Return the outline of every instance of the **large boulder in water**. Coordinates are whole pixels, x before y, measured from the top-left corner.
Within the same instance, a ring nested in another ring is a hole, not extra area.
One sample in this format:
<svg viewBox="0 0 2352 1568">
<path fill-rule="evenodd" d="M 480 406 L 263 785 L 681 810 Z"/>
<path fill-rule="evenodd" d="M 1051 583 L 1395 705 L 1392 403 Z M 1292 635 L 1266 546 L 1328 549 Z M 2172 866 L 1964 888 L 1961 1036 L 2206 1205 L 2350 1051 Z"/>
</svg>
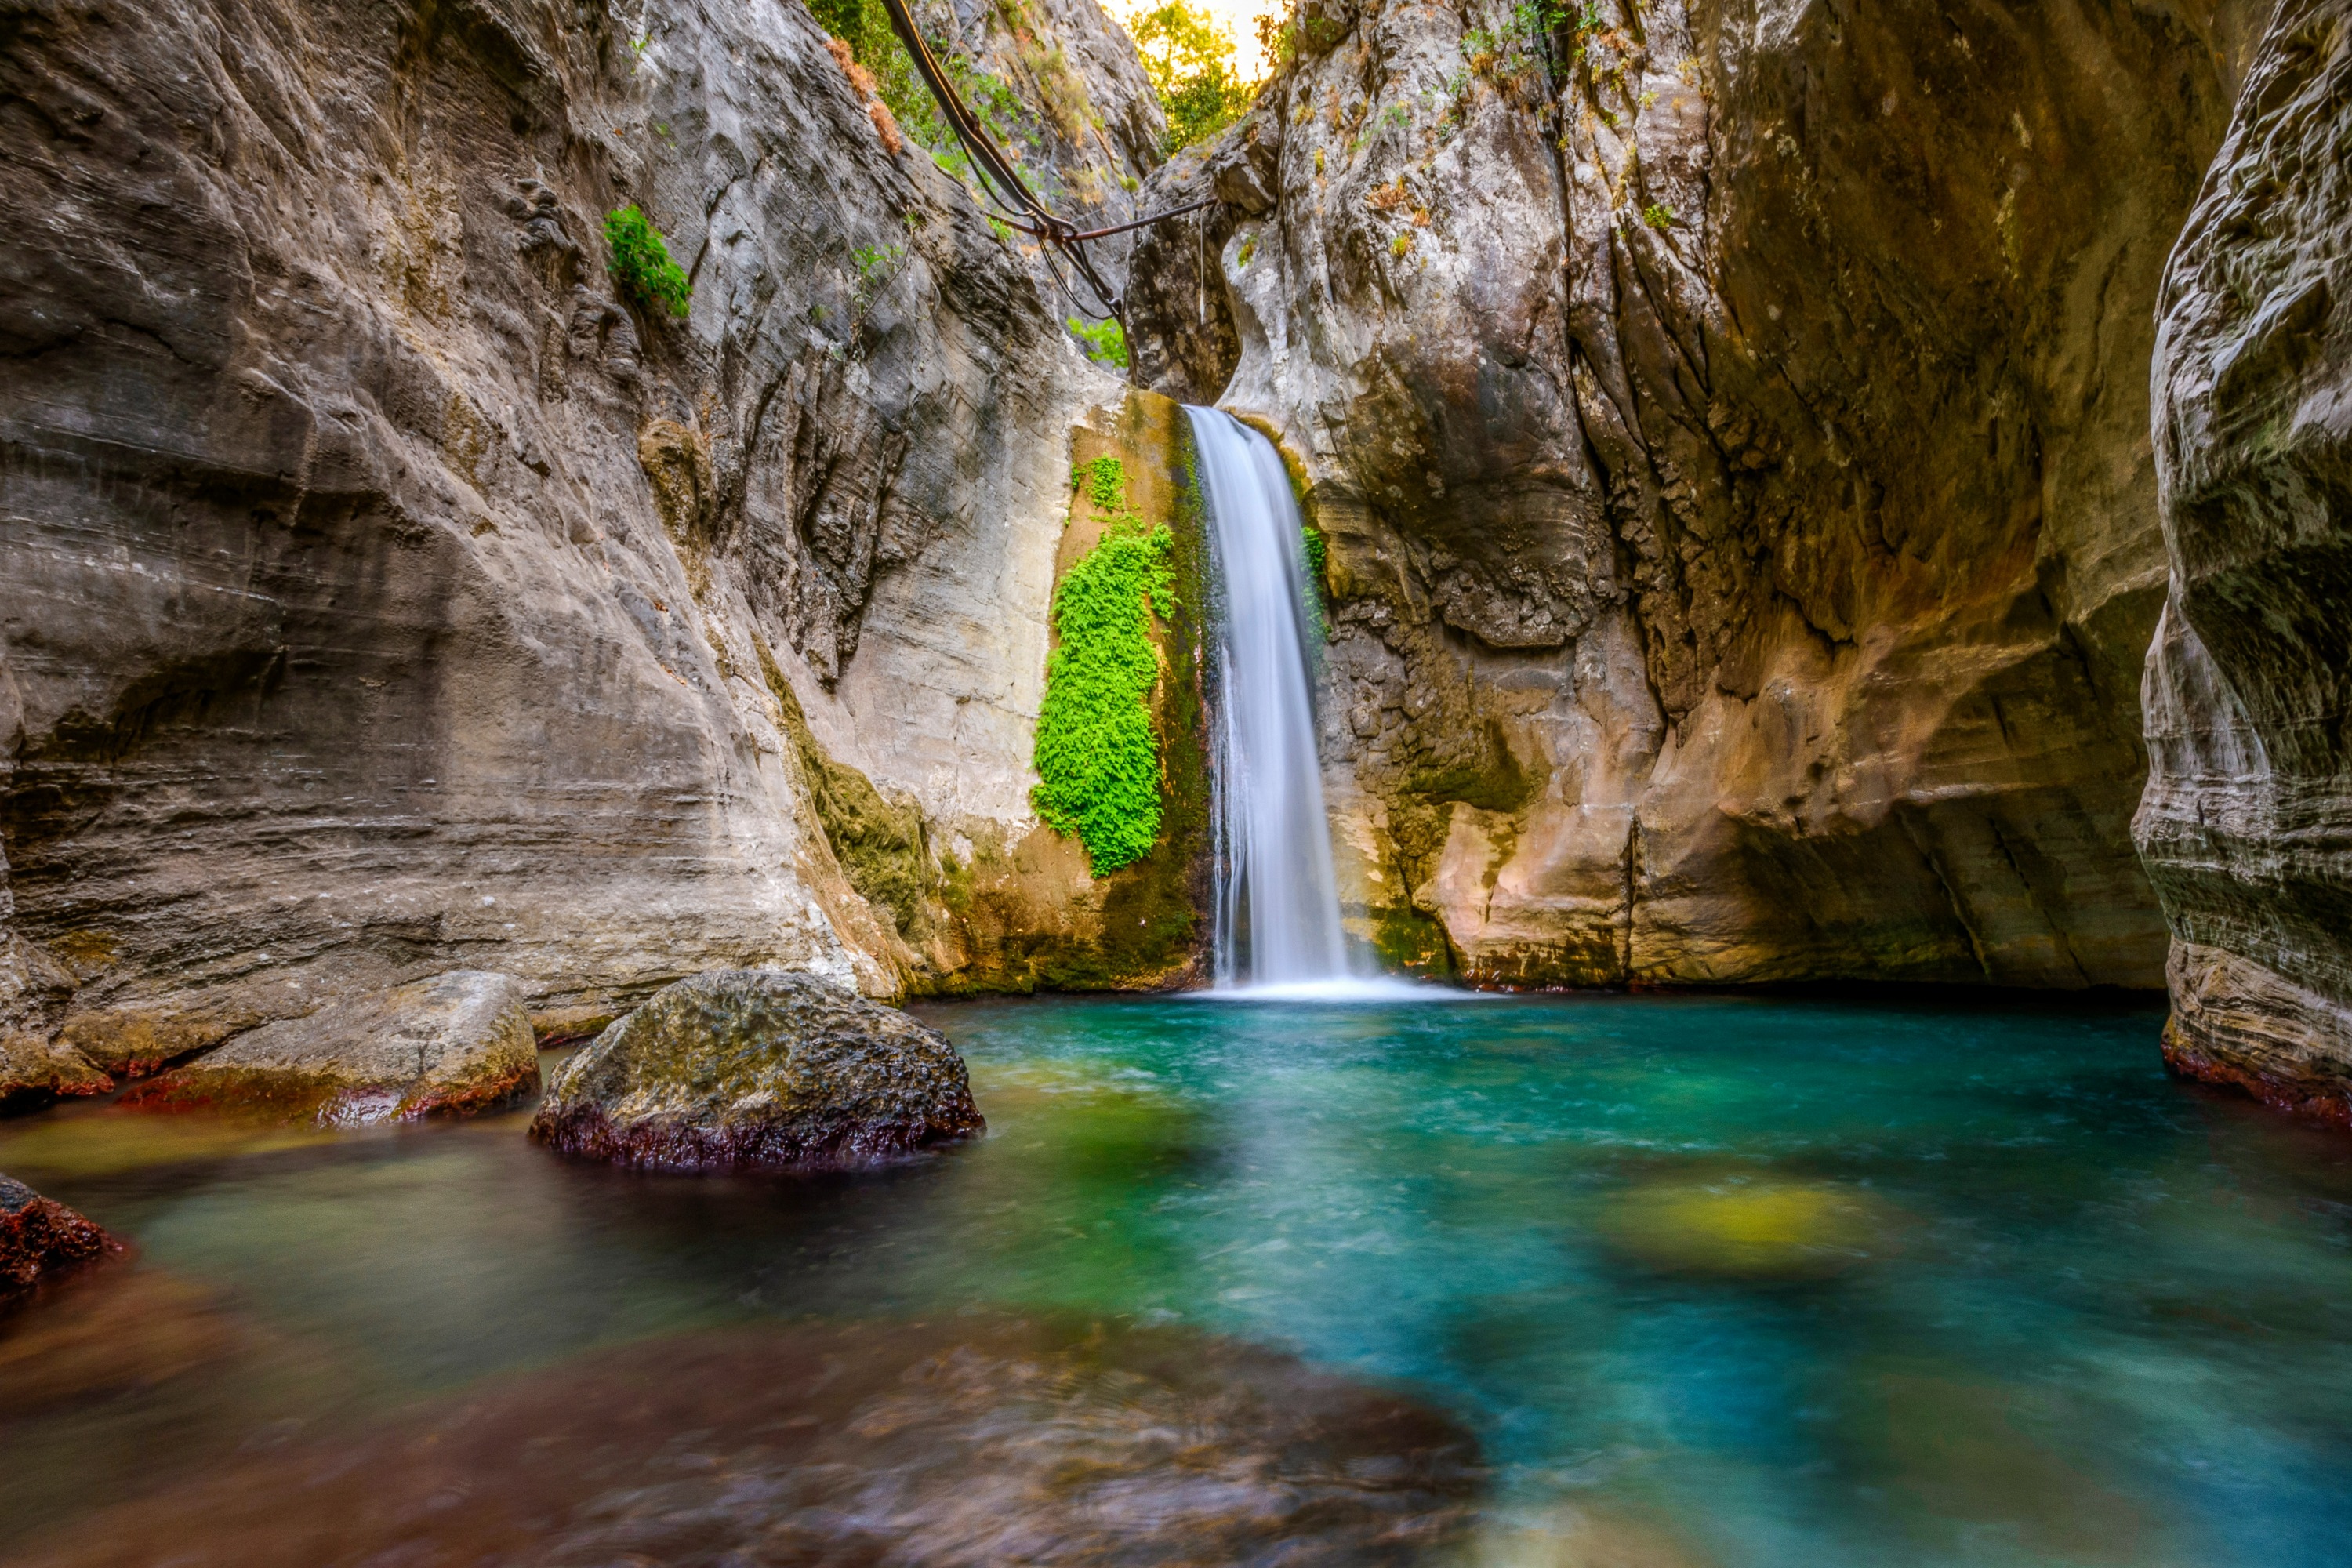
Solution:
<svg viewBox="0 0 2352 1568">
<path fill-rule="evenodd" d="M 539 1085 L 536 1043 L 520 982 L 506 973 L 461 970 L 330 1005 L 306 1016 L 265 1025 L 133 1091 L 123 1103 L 162 1110 L 212 1108 L 253 1111 L 328 1126 L 352 1126 L 471 1113 L 508 1104 Z"/>
<path fill-rule="evenodd" d="M 607 1029 L 558 1074 L 531 1127 L 531 1137 L 564 1153 L 649 1167 L 803 1169 L 867 1163 L 976 1135 L 985 1125 L 971 1098 L 965 1065 L 945 1037 L 895 1008 L 874 1003 L 806 973 L 764 970 L 710 972 L 674 984 Z"/>
<path fill-rule="evenodd" d="M 13 1295 L 58 1273 L 120 1250 L 120 1246 L 103 1229 L 66 1205 L 43 1197 L 16 1180 L 0 1174 L 0 1299 Z"/>
</svg>

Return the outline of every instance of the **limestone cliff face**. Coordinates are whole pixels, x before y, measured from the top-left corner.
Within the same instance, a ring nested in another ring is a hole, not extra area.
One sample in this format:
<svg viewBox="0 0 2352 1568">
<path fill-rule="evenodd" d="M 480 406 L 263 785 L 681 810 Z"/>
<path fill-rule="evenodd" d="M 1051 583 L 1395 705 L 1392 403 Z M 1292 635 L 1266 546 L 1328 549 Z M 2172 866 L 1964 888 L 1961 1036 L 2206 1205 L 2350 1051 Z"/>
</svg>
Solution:
<svg viewBox="0 0 2352 1568">
<path fill-rule="evenodd" d="M 1301 13 L 1297 57 L 1243 126 L 1156 174 L 1146 195 L 1218 192 L 1222 207 L 1137 247 L 1138 363 L 1164 390 L 1211 396 L 1276 432 L 1300 465 L 1332 561 L 1326 746 L 1365 926 L 1389 948 L 1500 983 L 1713 983 L 1834 977 L 2151 987 L 2160 983 L 2165 931 L 2127 833 L 2143 769 L 2135 686 L 2165 588 L 2145 394 L 2158 270 L 2226 124 L 2246 17 L 2210 3 L 2123 8 L 1992 4 L 1928 12 L 1834 4 L 1592 5 L 1531 29 L 1528 8 L 1316 0 Z"/>
<path fill-rule="evenodd" d="M 2231 129 L 2164 277 L 2154 379 L 2156 453 L 2171 585 L 2143 689 L 2150 770 L 2136 833 L 2173 928 L 2168 1058 L 2185 1071 L 2244 1087 L 2266 1099 L 2352 1122 L 2352 218 L 2343 148 L 2352 131 L 2352 7 L 2325 0 L 2286 0 L 2262 41 Z"/>
<path fill-rule="evenodd" d="M 520 976 L 542 1025 L 590 1018 L 686 973 L 786 963 L 888 994 L 963 961 L 893 910 L 877 865 L 897 859 L 932 902 L 947 830 L 1020 839 L 1074 426 L 1115 420 L 1122 392 L 1076 354 L 1014 253 L 917 149 L 892 154 L 807 14 L 791 0 L 422 0 L 364 6 L 312 0 L 13 0 L 0 16 L 0 1087 L 83 1088 L 344 995 L 460 966 Z M 639 203 L 694 279 L 691 314 L 673 321 L 616 296 L 604 262 L 603 214 Z M 1053 886 L 1066 904 L 1090 898 L 1081 860 Z"/>
</svg>

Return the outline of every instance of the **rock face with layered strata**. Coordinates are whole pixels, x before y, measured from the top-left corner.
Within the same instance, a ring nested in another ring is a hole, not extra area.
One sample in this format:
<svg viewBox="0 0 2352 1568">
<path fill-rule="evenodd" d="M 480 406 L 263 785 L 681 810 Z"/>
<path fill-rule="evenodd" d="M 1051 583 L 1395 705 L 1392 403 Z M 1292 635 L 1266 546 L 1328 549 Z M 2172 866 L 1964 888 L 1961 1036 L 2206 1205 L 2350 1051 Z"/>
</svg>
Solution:
<svg viewBox="0 0 2352 1568">
<path fill-rule="evenodd" d="M 1540 36 L 1504 5 L 1318 4 L 1302 11 L 1297 55 L 1246 122 L 1153 177 L 1163 201 L 1214 189 L 1223 205 L 1137 249 L 1138 363 L 1168 390 L 1213 395 L 1276 434 L 1302 468 L 1329 549 L 1334 609 L 1324 737 L 1360 923 L 1391 952 L 1502 983 L 1721 983 L 1832 977 L 2152 987 L 2161 982 L 2164 928 L 2126 831 L 2142 770 L 2134 689 L 2164 586 L 2144 396 L 2157 275 L 2227 118 L 2244 16 L 2229 4 L 2122 10 L 1994 5 L 1946 13 L 1811 4 L 1577 7 Z"/>
<path fill-rule="evenodd" d="M 819 807 L 816 754 L 887 809 L 870 814 L 938 905 L 952 843 L 1022 841 L 1073 426 L 1117 423 L 1122 391 L 1072 349 L 1018 255 L 917 148 L 890 153 L 816 26 L 793 0 L 659 0 L 638 15 L 567 0 L 360 5 L 38 0 L 0 16 L 0 1095 L 100 1089 L 270 1023 L 463 966 L 514 974 L 545 1021 L 608 1015 L 681 975 L 728 964 L 793 964 L 881 995 L 942 981 L 964 957 L 920 946 Z M 624 297 L 605 268 L 602 216 L 634 202 L 665 230 L 695 289 L 683 320 Z M 1087 0 L 1049 8 L 1078 56 L 1127 51 L 1121 70 L 1085 65 L 1095 110 L 1124 127 L 1133 51 Z M 1046 868 L 1039 909 L 1098 904 L 1080 862 Z"/>
<path fill-rule="evenodd" d="M 417 983 L 331 1004 L 315 1014 L 263 1026 L 134 1089 L 123 1102 L 156 1110 L 228 1107 L 334 1128 L 472 1114 L 502 1107 L 539 1086 L 536 1044 L 522 987 L 511 975 L 455 970 Z"/>
<path fill-rule="evenodd" d="M 677 1170 L 755 1169 L 787 1171 L 845 1167 L 898 1158 L 978 1135 L 986 1126 L 971 1099 L 965 1064 L 945 1037 L 902 1013 L 803 973 L 735 970 L 700 975 L 665 989 L 582 1050 L 557 1076 L 531 1124 L 531 1137 L 561 1153 L 628 1165 Z"/>
<path fill-rule="evenodd" d="M 2154 387 L 2156 455 L 2171 584 L 2143 688 L 2150 769 L 2135 830 L 2172 926 L 2168 1059 L 2179 1069 L 2340 1121 L 2352 1122 L 2352 209 L 2342 148 L 2352 131 L 2352 7 L 2322 0 L 2285 0 L 2261 44 L 2231 126 L 2163 279 Z"/>
</svg>

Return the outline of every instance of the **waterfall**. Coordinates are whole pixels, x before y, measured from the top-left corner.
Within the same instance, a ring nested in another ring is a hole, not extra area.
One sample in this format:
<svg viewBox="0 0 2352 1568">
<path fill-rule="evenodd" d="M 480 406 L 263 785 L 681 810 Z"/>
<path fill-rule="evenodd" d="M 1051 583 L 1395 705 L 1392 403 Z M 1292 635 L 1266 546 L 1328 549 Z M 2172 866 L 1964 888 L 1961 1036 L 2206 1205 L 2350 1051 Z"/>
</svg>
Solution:
<svg viewBox="0 0 2352 1568">
<path fill-rule="evenodd" d="M 1281 459 L 1270 441 L 1219 410 L 1188 406 L 1208 517 L 1217 592 L 1214 808 L 1220 836 L 1213 933 L 1216 984 L 1220 989 L 1310 986 L 1345 981 L 1348 968 L 1314 730 L 1302 523 Z"/>
</svg>

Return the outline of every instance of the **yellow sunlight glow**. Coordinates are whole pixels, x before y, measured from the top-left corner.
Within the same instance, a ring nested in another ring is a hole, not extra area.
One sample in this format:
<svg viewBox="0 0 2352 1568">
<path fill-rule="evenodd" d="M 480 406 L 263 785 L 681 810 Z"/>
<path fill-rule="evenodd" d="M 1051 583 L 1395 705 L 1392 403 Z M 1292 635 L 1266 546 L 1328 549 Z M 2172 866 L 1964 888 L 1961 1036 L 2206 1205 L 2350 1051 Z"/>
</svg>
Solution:
<svg viewBox="0 0 2352 1568">
<path fill-rule="evenodd" d="M 1192 0 L 1196 8 L 1209 14 L 1216 24 L 1234 42 L 1235 68 L 1244 81 L 1261 81 L 1270 64 L 1257 45 L 1255 18 L 1262 15 L 1280 16 L 1286 13 L 1286 5 L 1270 0 Z M 1120 8 L 1115 13 L 1125 26 L 1134 17 L 1151 8 L 1150 5 L 1120 0 Z"/>
</svg>

